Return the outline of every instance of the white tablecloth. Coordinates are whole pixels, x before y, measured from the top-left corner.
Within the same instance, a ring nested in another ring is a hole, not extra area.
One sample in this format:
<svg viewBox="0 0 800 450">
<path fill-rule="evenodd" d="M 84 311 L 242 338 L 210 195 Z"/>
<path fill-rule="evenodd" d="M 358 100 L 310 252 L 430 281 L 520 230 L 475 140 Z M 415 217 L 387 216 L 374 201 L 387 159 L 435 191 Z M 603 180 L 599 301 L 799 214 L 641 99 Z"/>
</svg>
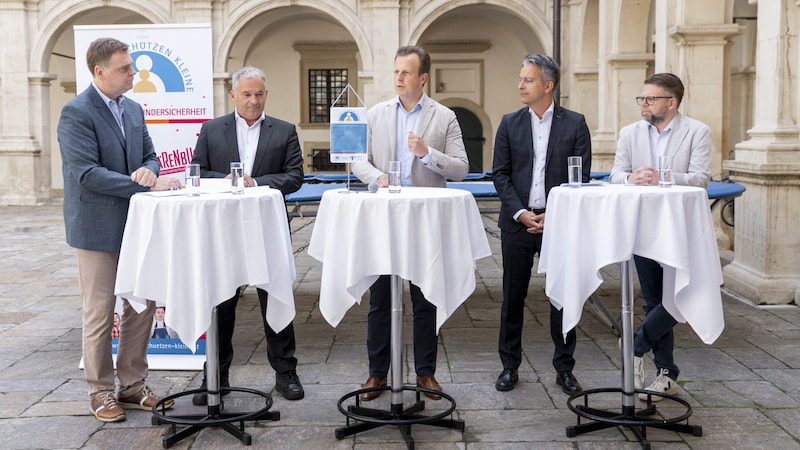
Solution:
<svg viewBox="0 0 800 450">
<path fill-rule="evenodd" d="M 280 191 L 266 187 L 247 188 L 242 196 L 230 194 L 230 180 L 201 179 L 201 196 L 187 198 L 182 191 L 137 194 L 132 197 L 122 244 L 115 288 L 116 294 L 144 307 L 145 298 L 166 304 L 166 325 L 178 333 L 184 344 L 193 350 L 195 341 L 209 328 L 212 308 L 232 296 L 240 285 L 252 285 L 266 290 L 270 295 L 266 318 L 275 331 L 285 328 L 294 318 L 295 310 L 292 286 L 296 273 L 283 196 Z"/>
<path fill-rule="evenodd" d="M 420 287 L 427 300 L 437 307 L 437 331 L 450 315 L 465 301 L 475 288 L 475 260 L 492 255 L 475 200 L 467 190 L 440 188 L 403 187 L 400 194 L 390 194 L 386 188 L 374 193 L 343 193 L 343 189 L 326 191 L 322 198 L 308 249 L 308 254 L 323 263 L 320 296 L 320 309 L 326 320 L 333 326 L 337 326 L 349 308 L 355 304 L 380 275 L 389 274 L 398 275 Z"/>
<path fill-rule="evenodd" d="M 720 288 L 722 277 L 715 233 L 705 189 L 680 185 L 671 187 L 614 185 L 601 186 L 586 186 L 579 188 L 555 187 L 549 193 L 542 251 L 538 271 L 546 274 L 546 292 L 554 306 L 564 309 L 563 330 L 570 330 L 579 323 L 584 302 L 602 284 L 600 269 L 609 264 L 629 260 L 634 254 L 658 261 L 664 268 L 664 289 L 662 302 L 669 313 L 680 322 L 687 322 L 706 344 L 713 343 L 722 332 L 724 325 Z"/>
</svg>

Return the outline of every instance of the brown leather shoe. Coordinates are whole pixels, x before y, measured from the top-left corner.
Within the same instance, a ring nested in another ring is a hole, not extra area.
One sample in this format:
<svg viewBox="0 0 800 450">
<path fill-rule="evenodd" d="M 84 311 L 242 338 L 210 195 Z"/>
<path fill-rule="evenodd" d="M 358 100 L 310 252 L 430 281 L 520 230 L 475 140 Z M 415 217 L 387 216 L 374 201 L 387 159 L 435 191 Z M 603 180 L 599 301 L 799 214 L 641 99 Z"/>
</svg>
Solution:
<svg viewBox="0 0 800 450">
<path fill-rule="evenodd" d="M 437 381 L 434 376 L 417 376 L 416 380 L 417 386 L 437 391 L 442 392 L 442 388 Z M 425 396 L 433 400 L 440 400 L 442 396 L 427 392 L 423 392 Z"/>
<path fill-rule="evenodd" d="M 375 388 L 385 386 L 387 385 L 387 377 L 381 378 L 369 376 L 366 382 L 362 386 L 362 388 Z M 375 399 L 379 397 L 383 392 L 383 390 L 377 390 L 360 394 L 360 399 L 363 401 L 370 401 Z"/>
</svg>

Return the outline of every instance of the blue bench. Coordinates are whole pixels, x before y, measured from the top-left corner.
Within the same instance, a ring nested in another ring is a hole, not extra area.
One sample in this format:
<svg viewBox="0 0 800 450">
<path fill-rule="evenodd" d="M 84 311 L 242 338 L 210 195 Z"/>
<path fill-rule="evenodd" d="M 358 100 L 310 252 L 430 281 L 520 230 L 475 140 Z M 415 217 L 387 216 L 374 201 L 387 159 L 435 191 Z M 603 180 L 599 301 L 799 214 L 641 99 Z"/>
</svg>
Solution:
<svg viewBox="0 0 800 450">
<path fill-rule="evenodd" d="M 301 210 L 301 206 L 312 205 L 318 205 L 324 192 L 330 189 L 339 189 L 346 188 L 347 184 L 343 182 L 328 182 L 324 183 L 304 183 L 299 190 L 286 196 L 286 201 L 290 217 L 312 217 L 316 214 L 311 212 L 304 214 Z M 746 189 L 743 185 L 736 183 L 711 181 L 707 187 L 708 198 L 712 201 L 711 208 L 712 212 L 720 203 L 729 201 L 742 195 Z M 464 189 L 470 192 L 478 202 L 490 200 L 498 201 L 498 197 L 493 183 L 488 181 L 461 181 L 461 182 L 447 182 L 448 188 Z M 497 208 L 487 209 L 482 207 L 481 212 L 497 212 Z M 326 176 L 326 180 L 332 180 L 333 176 Z M 342 179 L 346 181 L 346 175 L 341 175 Z"/>
</svg>

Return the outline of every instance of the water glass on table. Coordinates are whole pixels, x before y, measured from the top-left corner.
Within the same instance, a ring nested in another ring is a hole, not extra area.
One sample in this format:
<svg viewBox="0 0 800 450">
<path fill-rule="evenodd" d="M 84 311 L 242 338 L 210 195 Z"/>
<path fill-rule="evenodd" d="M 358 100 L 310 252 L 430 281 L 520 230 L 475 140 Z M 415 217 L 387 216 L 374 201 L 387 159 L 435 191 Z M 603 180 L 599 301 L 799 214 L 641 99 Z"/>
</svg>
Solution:
<svg viewBox="0 0 800 450">
<path fill-rule="evenodd" d="M 240 162 L 230 162 L 231 188 L 231 192 L 238 195 L 244 193 L 245 186 L 244 181 L 244 177 L 243 164 Z"/>
<path fill-rule="evenodd" d="M 399 193 L 401 190 L 401 161 L 390 161 L 389 163 L 388 184 L 388 188 L 390 193 Z"/>
<path fill-rule="evenodd" d="M 568 181 L 570 187 L 580 187 L 582 182 L 582 158 L 579 156 L 570 156 L 567 161 L 568 165 Z"/>
<path fill-rule="evenodd" d="M 185 178 L 186 196 L 199 196 L 200 184 L 200 164 L 187 164 L 185 167 Z"/>
<path fill-rule="evenodd" d="M 663 156 L 659 156 L 659 187 L 668 188 L 672 186 L 673 182 L 672 169 L 668 167 L 668 159 Z"/>
</svg>

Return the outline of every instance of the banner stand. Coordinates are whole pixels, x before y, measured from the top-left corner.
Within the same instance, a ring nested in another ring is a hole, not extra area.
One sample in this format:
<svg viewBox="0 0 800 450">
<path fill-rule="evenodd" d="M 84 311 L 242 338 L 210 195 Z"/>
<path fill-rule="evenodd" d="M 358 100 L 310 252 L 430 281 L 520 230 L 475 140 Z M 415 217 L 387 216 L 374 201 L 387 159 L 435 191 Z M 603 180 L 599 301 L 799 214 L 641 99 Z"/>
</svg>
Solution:
<svg viewBox="0 0 800 450">
<path fill-rule="evenodd" d="M 362 99 L 349 83 L 347 84 L 332 103 L 330 110 L 330 163 L 346 163 L 347 183 L 347 193 L 351 192 L 351 162 L 367 161 L 367 109 Z M 354 107 L 346 106 L 335 106 L 347 92 L 347 104 L 349 105 L 349 95 L 350 91 L 356 96 L 361 106 Z"/>
</svg>

